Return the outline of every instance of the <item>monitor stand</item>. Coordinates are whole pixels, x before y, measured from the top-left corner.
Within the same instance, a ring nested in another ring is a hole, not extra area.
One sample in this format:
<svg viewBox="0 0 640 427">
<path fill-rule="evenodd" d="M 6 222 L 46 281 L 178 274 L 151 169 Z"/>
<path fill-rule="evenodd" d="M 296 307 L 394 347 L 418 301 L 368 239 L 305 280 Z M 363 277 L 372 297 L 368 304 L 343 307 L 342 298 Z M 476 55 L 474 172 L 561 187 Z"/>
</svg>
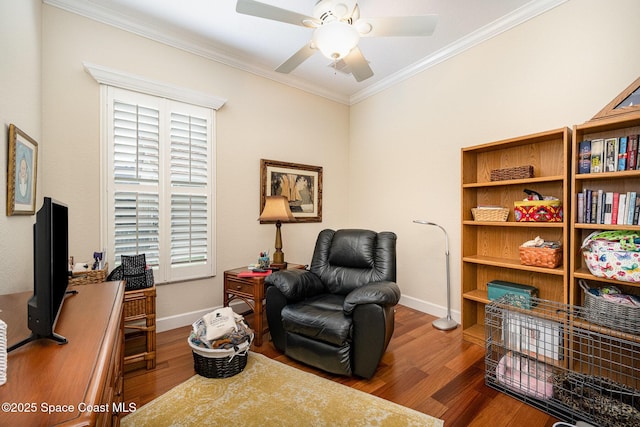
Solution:
<svg viewBox="0 0 640 427">
<path fill-rule="evenodd" d="M 7 353 L 8 353 L 30 342 L 35 341 L 41 339 L 48 339 L 52 340 L 56 342 L 60 345 L 66 344 L 68 342 L 66 338 L 53 332 L 49 335 L 41 335 L 33 333 L 25 339 L 7 348 Z M 74 295 L 79 292 L 76 290 L 69 290 L 64 293 L 67 295 Z"/>
</svg>

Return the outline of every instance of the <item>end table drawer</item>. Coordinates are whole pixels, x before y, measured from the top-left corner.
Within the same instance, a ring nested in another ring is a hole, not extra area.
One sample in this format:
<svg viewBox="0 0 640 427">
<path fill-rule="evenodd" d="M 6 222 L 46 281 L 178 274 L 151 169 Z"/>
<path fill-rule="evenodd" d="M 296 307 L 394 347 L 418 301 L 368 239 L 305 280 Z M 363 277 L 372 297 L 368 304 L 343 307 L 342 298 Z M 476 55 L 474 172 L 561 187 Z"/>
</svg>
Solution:
<svg viewBox="0 0 640 427">
<path fill-rule="evenodd" d="M 252 283 L 248 283 L 231 278 L 227 278 L 227 281 L 225 285 L 226 290 L 233 293 L 240 293 L 252 296 L 254 295 L 254 286 Z"/>
</svg>

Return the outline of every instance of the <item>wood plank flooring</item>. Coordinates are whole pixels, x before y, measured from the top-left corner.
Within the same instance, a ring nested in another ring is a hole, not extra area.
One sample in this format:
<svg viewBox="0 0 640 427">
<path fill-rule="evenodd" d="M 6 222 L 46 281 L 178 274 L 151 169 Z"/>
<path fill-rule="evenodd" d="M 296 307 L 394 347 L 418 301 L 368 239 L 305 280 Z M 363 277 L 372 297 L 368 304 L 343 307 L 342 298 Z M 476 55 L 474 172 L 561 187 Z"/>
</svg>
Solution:
<svg viewBox="0 0 640 427">
<path fill-rule="evenodd" d="M 372 379 L 366 380 L 332 375 L 298 363 L 279 353 L 267 339 L 261 347 L 252 346 L 252 350 L 284 363 L 442 419 L 447 427 L 485 426 L 508 427 L 550 427 L 558 420 L 528 405 L 484 385 L 484 348 L 463 341 L 460 328 L 445 332 L 431 327 L 434 317 L 404 306 L 397 306 L 395 332 L 379 368 Z M 185 327 L 157 334 L 157 369 L 147 371 L 143 368 L 125 373 L 125 402 L 135 402 L 138 408 L 194 375 L 192 353 L 186 341 L 191 328 Z M 247 315 L 247 319 L 251 325 L 251 318 Z"/>
</svg>

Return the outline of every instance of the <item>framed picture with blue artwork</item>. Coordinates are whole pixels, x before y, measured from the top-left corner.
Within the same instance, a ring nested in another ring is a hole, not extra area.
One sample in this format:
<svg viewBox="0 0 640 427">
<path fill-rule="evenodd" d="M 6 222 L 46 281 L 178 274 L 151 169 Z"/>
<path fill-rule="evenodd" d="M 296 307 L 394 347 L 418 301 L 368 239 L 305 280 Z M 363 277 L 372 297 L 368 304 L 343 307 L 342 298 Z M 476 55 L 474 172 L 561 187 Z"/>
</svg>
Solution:
<svg viewBox="0 0 640 427">
<path fill-rule="evenodd" d="M 33 215 L 35 211 L 37 173 L 37 155 L 38 143 L 13 124 L 9 124 L 9 133 L 8 162 L 7 185 L 7 215 Z"/>
</svg>

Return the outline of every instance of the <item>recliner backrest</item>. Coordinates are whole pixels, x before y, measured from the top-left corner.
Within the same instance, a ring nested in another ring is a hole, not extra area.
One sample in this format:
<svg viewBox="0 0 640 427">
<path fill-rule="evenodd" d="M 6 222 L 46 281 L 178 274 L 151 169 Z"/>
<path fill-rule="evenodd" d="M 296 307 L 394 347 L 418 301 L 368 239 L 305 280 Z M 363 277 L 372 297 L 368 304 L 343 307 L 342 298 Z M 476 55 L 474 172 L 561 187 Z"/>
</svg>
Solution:
<svg viewBox="0 0 640 427">
<path fill-rule="evenodd" d="M 383 281 L 396 281 L 396 234 L 391 232 L 382 232 L 378 233 L 368 230 L 355 229 L 331 230 L 327 229 L 320 232 L 315 247 L 310 270 L 319 277 L 329 291 L 333 293 L 346 295 L 354 289 L 370 282 Z"/>
</svg>

